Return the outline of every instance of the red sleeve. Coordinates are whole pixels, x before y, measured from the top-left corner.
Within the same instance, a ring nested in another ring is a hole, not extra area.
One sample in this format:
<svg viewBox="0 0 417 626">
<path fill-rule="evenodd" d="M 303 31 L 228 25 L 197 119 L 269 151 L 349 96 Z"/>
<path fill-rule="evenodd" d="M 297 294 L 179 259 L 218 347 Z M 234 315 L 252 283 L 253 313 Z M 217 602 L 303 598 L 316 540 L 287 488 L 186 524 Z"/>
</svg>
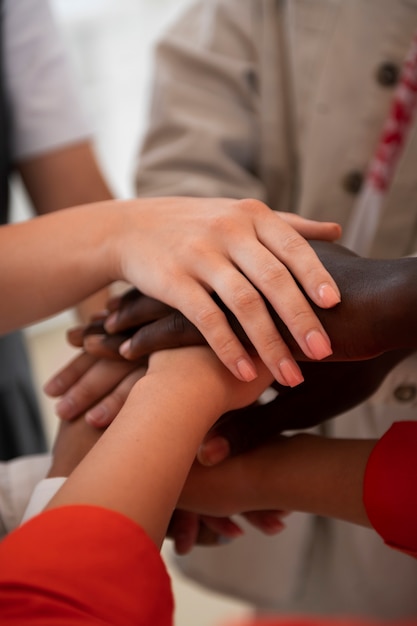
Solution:
<svg viewBox="0 0 417 626">
<path fill-rule="evenodd" d="M 364 503 L 370 522 L 388 545 L 392 547 L 405 552 L 417 558 L 417 421 L 395 422 L 379 441 L 371 453 L 366 469 L 364 483 Z"/>
<path fill-rule="evenodd" d="M 173 603 L 169 578 L 157 548 L 143 530 L 132 521 L 118 513 L 97 507 L 77 505 L 50 510 L 34 518 L 12 533 L 0 545 L 0 613 L 2 626 L 15 626 L 29 623 L 33 626 L 111 625 L 116 626 L 170 626 L 172 622 Z"/>
</svg>

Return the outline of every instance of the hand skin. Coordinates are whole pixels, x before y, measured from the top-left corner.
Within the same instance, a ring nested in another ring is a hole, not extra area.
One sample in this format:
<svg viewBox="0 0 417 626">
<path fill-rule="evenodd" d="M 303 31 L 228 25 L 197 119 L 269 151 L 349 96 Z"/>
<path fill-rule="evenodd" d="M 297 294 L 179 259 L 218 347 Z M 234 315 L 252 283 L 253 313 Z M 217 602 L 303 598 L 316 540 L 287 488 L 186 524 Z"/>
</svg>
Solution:
<svg viewBox="0 0 417 626">
<path fill-rule="evenodd" d="M 187 554 L 195 545 L 204 546 L 216 546 L 240 537 L 244 532 L 236 522 L 229 517 L 222 517 L 210 515 L 202 515 L 176 508 L 172 515 L 167 532 L 167 538 L 173 539 L 175 551 L 180 555 Z M 283 520 L 288 513 L 281 511 L 252 511 L 241 514 L 252 526 L 265 534 L 274 535 L 282 531 L 285 527 Z"/>
<path fill-rule="evenodd" d="M 275 423 L 278 431 L 286 428 L 311 426 L 340 413 L 364 400 L 379 386 L 385 376 L 396 363 L 407 355 L 407 349 L 397 352 L 396 348 L 415 348 L 417 344 L 415 320 L 417 301 L 415 294 L 417 259 L 413 258 L 384 261 L 364 259 L 333 243 L 310 242 L 319 257 L 336 279 L 342 291 L 343 301 L 331 310 L 320 309 L 311 304 L 331 337 L 333 353 L 323 364 L 299 364 L 306 382 L 291 398 L 292 407 L 301 407 L 293 412 L 292 426 L 286 426 L 288 412 L 286 408 L 290 396 L 282 404 L 282 396 L 275 405 L 263 409 L 265 435 L 269 436 L 272 423 L 266 423 L 268 411 L 272 420 L 276 420 L 278 407 L 281 424 Z M 115 358 L 121 344 L 125 343 L 123 354 L 133 360 L 156 349 L 201 343 L 205 339 L 181 314 L 133 290 L 125 295 L 112 300 L 109 305 L 110 315 L 106 320 L 74 331 L 70 336 L 73 345 L 82 345 L 94 354 Z M 75 412 L 77 407 L 79 414 L 89 408 L 77 389 L 71 390 L 67 382 L 73 379 L 70 363 L 68 372 L 62 371 L 56 380 L 50 381 L 47 391 L 53 395 L 68 394 Z M 248 437 L 242 427 L 232 447 L 239 451 L 246 450 L 245 438 L 249 441 L 263 442 L 262 430 L 255 431 L 249 420 L 251 413 L 248 409 L 244 422 Z M 272 312 L 281 334 L 301 360 L 305 358 L 280 321 Z M 321 415 L 317 416 L 310 411 L 311 421 L 302 421 L 306 415 L 304 409 L 308 402 L 314 402 L 320 397 Z M 370 359 L 368 363 L 357 363 L 329 366 L 330 359 L 343 360 Z M 322 392 L 322 375 L 332 378 L 333 385 Z M 235 318 L 230 318 L 233 327 L 241 338 L 249 346 Z M 100 393 L 95 395 L 88 393 L 89 403 L 100 402 Z M 391 354 L 384 357 L 371 359 L 390 349 Z M 126 349 L 126 338 L 129 331 L 132 336 Z M 112 334 L 104 336 L 104 327 Z M 344 383 L 351 380 L 350 386 Z"/>
<path fill-rule="evenodd" d="M 204 465 L 213 465 L 232 455 L 240 454 L 268 442 L 277 435 L 285 431 L 310 428 L 345 412 L 369 398 L 378 388 L 389 371 L 409 353 L 405 351 L 394 351 L 366 361 L 339 363 L 333 362 L 317 363 L 307 362 L 300 364 L 305 377 L 305 382 L 297 388 L 289 389 L 274 385 L 280 391 L 276 398 L 265 404 L 257 404 L 238 411 L 229 413 L 221 417 L 208 434 L 198 452 L 198 459 Z"/>
<path fill-rule="evenodd" d="M 51 466 L 47 477 L 68 477 L 98 440 L 101 435 L 101 431 L 91 426 L 84 419 L 80 418 L 71 422 L 61 422 L 58 431 L 53 448 L 53 454 Z"/>
<path fill-rule="evenodd" d="M 185 554 L 197 542 L 201 545 L 213 545 L 226 538 L 232 539 L 240 536 L 243 532 L 235 522 L 228 518 L 221 518 L 210 516 L 199 516 L 183 511 L 175 510 L 169 522 L 168 535 L 174 538 L 178 553 Z M 87 421 L 81 417 L 70 421 L 61 421 L 53 448 L 53 455 L 51 467 L 48 473 L 48 478 L 55 477 L 68 477 L 98 440 L 103 431 L 89 425 Z M 278 532 L 284 527 L 279 516 L 274 512 L 258 512 L 248 514 L 247 519 L 264 533 L 271 534 Z M 123 404 L 118 409 L 122 408 Z"/>
<path fill-rule="evenodd" d="M 6 332 L 55 313 L 72 305 L 117 280 L 125 280 L 148 295 L 180 310 L 200 331 L 225 365 L 241 380 L 251 381 L 257 374 L 252 359 L 232 331 L 223 313 L 209 294 L 214 290 L 238 318 L 264 362 L 277 380 L 284 384 L 298 384 L 302 379 L 298 367 L 275 327 L 257 288 L 269 298 L 288 325 L 304 351 L 312 358 L 322 358 L 332 352 L 327 336 L 293 277 L 299 279 L 313 300 L 324 306 L 334 306 L 340 298 L 336 284 L 318 260 L 313 250 L 291 223 L 307 236 L 337 237 L 341 231 L 336 224 L 320 224 L 278 215 L 256 200 L 172 198 L 154 198 L 94 204 L 60 211 L 25 222 L 0 228 L 0 249 L 9 269 L 0 282 L 3 298 L 0 332 Z M 26 259 L 37 259 L 28 268 Z M 303 279 L 305 266 L 309 267 L 309 273 Z"/>
<path fill-rule="evenodd" d="M 221 413 L 251 403 L 272 380 L 270 372 L 258 361 L 259 377 L 250 383 L 238 382 L 207 347 L 193 347 L 184 349 L 159 352 L 151 356 L 147 374 L 136 383 L 119 414 L 92 449 L 76 468 L 46 508 L 84 503 L 100 506 L 120 512 L 141 525 L 159 547 L 162 543 L 180 492 L 192 464 L 201 439 Z"/>
<path fill-rule="evenodd" d="M 113 198 L 113 194 L 109 188 L 101 172 L 90 141 L 82 141 L 50 150 L 45 153 L 24 159 L 16 164 L 17 168 L 36 214 L 41 215 L 65 208 L 96 202 L 109 200 Z M 80 321 L 86 323 L 97 310 L 103 309 L 110 295 L 109 290 L 105 289 L 77 304 L 77 311 Z"/>
<path fill-rule="evenodd" d="M 336 280 L 342 295 L 342 303 L 330 309 L 321 309 L 310 303 L 326 330 L 331 340 L 333 352 L 326 359 L 338 361 L 368 359 L 387 351 L 402 348 L 409 349 L 417 347 L 417 333 L 414 321 L 417 309 L 416 279 L 417 275 L 417 258 L 406 258 L 391 260 L 377 260 L 360 257 L 338 244 L 311 240 L 311 245 L 325 266 Z M 111 314 L 103 325 L 110 334 L 116 333 L 125 338 L 129 329 L 131 336 L 129 345 L 125 347 L 122 355 L 133 360 L 157 349 L 202 343 L 203 338 L 181 315 L 133 291 L 112 301 Z M 280 332 L 298 360 L 306 360 L 306 356 L 292 339 L 282 320 L 271 309 L 271 314 Z M 229 320 L 243 341 L 248 345 L 248 339 L 231 313 L 227 312 Z M 95 333 L 95 328 L 87 327 L 85 334 Z"/>
<path fill-rule="evenodd" d="M 243 511 L 273 509 L 306 512 L 339 519 L 366 526 L 370 526 L 362 500 L 363 482 L 367 462 L 376 440 L 353 440 L 329 439 L 308 434 L 299 434 L 291 437 L 282 436 L 274 442 L 225 461 L 216 467 L 206 468 L 195 462 L 189 475 L 180 498 L 178 507 L 205 515 L 231 516 Z"/>
</svg>

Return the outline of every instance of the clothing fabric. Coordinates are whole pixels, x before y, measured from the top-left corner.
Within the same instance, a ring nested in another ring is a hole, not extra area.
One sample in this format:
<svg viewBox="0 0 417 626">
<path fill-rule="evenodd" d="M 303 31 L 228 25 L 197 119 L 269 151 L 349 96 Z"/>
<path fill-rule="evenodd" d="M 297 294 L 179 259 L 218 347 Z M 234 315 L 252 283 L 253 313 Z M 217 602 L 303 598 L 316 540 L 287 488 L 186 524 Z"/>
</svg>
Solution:
<svg viewBox="0 0 417 626">
<path fill-rule="evenodd" d="M 8 95 L 11 113 L 12 132 L 11 141 L 11 155 L 14 162 L 42 154 L 75 142 L 85 140 L 91 136 L 91 127 L 81 107 L 73 74 L 69 65 L 65 47 L 65 39 L 58 27 L 48 0 L 4 0 L 5 71 L 6 91 Z"/>
<path fill-rule="evenodd" d="M 65 57 L 62 38 L 57 30 L 49 4 L 46 0 L 3 0 L 2 5 L 1 41 L 2 45 L 0 128 L 1 197 L 0 212 L 0 224 L 8 222 L 8 191 L 9 179 L 13 165 L 20 160 L 33 157 L 86 138 L 89 134 L 86 121 L 77 102 L 77 95 Z M 46 452 L 47 445 L 29 363 L 24 335 L 19 332 L 0 337 L 0 460 L 8 460 L 19 456 Z"/>
<path fill-rule="evenodd" d="M 417 441 L 417 422 L 403 422 L 394 424 L 380 440 L 372 452 L 366 468 L 364 487 L 364 501 L 369 519 L 374 527 L 388 545 L 405 552 L 417 558 L 417 508 L 415 504 L 415 488 L 417 481 L 416 445 Z"/>
<path fill-rule="evenodd" d="M 3 0 L 0 0 L 0 127 L 2 131 L 0 135 L 0 207 L 7 207 L 9 199 L 9 190 L 8 179 L 10 171 L 9 127 L 8 120 L 8 112 L 4 81 L 2 78 L 4 74 L 4 42 L 3 31 L 4 11 Z"/>
<path fill-rule="evenodd" d="M 313 0 L 209 0 L 197 2 L 164 36 L 157 47 L 149 126 L 138 161 L 136 187 L 139 196 L 170 195 L 257 197 L 276 210 L 293 211 L 310 218 L 339 221 L 346 228 L 387 114 L 399 71 L 417 26 L 417 3 L 393 0 Z M 417 615 L 417 562 L 383 545 L 376 532 L 338 521 L 300 514 L 291 514 L 285 531 L 275 538 L 264 537 L 244 523 L 245 537 L 212 551 L 202 547 L 176 560 L 183 573 L 210 587 L 250 601 L 264 611 L 331 613 L 353 613 L 387 619 Z M 417 419 L 417 358 L 414 354 L 394 369 L 371 400 L 320 428 L 328 436 L 380 438 L 394 421 Z M 414 128 L 399 162 L 393 184 L 384 202 L 380 223 L 372 247 L 372 256 L 396 258 L 417 252 L 417 136 Z"/>
<path fill-rule="evenodd" d="M 126 626 L 168 626 L 172 624 L 173 602 L 169 578 L 157 548 L 143 530 L 132 521 L 118 513 L 92 506 L 72 506 L 52 510 L 34 518 L 9 535 L 0 545 L 0 610 L 2 626 L 22 625 L 27 622 L 34 626 L 68 626 L 72 624 Z"/>
<path fill-rule="evenodd" d="M 0 539 L 5 535 L 19 526 L 30 503 L 32 511 L 39 498 L 39 494 L 35 489 L 45 477 L 51 464 L 51 457 L 48 453 L 43 455 L 26 456 L 7 462 L 0 462 Z M 45 500 L 41 499 L 36 508 L 36 513 L 40 512 L 45 504 Z M 53 479 L 49 479 L 48 483 L 54 483 Z M 55 494 L 51 492 L 49 500 Z"/>
<path fill-rule="evenodd" d="M 169 626 L 172 622 L 173 600 L 168 575 L 156 547 L 140 527 L 122 515 L 100 507 L 85 505 L 74 505 L 48 511 L 31 519 L 0 543 L 0 610 L 4 626 L 24 623 L 48 625 L 93 624 Z M 394 424 L 376 445 L 367 464 L 365 479 L 364 502 L 371 521 L 389 543 L 417 557 L 417 511 L 414 505 L 414 494 L 417 477 L 417 465 L 415 461 L 416 421 Z M 311 620 L 301 617 L 294 620 L 265 620 L 248 623 L 247 626 L 313 626 L 371 626 L 370 622 L 334 618 Z M 45 472 L 51 458 L 47 455 L 3 464 L 0 470 L 26 477 L 26 486 L 29 467 L 34 481 Z M 18 481 L 11 479 L 10 499 L 25 502 L 24 489 L 19 488 Z M 39 484 L 55 489 L 57 484 L 54 478 Z M 401 622 L 402 626 L 416 624 L 414 620 Z M 21 504 L 11 508 L 15 511 L 22 508 Z M 0 497 L 6 490 L 1 485 Z M 395 619 L 395 626 L 400 626 L 400 622 Z M 65 479 L 57 479 L 59 485 Z"/>
</svg>

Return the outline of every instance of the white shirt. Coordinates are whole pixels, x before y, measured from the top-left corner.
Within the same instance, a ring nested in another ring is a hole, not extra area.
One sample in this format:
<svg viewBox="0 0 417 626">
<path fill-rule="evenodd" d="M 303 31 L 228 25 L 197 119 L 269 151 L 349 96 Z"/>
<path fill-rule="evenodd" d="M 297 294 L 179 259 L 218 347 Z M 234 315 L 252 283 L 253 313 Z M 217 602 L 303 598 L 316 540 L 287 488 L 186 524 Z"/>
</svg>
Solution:
<svg viewBox="0 0 417 626">
<path fill-rule="evenodd" d="M 89 127 L 80 106 L 74 81 L 66 57 L 65 44 L 55 22 L 48 2 L 44 0 L 4 0 L 4 35 L 6 92 L 9 99 L 12 118 L 12 155 L 15 161 L 49 151 L 86 138 L 90 135 Z"/>
</svg>

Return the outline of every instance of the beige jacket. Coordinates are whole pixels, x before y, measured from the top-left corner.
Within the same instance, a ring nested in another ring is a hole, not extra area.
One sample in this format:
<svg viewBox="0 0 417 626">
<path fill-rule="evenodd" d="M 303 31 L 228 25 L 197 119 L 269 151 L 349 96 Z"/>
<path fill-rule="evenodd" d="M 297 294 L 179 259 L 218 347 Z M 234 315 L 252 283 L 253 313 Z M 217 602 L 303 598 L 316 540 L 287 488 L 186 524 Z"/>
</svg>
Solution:
<svg viewBox="0 0 417 626">
<path fill-rule="evenodd" d="M 417 25 L 417 0 L 209 0 L 197 2 L 166 35 L 157 48 L 153 96 L 148 133 L 143 145 L 136 177 L 138 195 L 176 195 L 258 197 L 275 209 L 295 211 L 312 218 L 338 221 L 347 226 L 358 196 L 358 187 L 375 148 L 392 96 L 395 81 Z M 332 521 L 296 514 L 290 517 L 287 530 L 273 541 L 254 532 L 228 546 L 213 550 L 199 549 L 183 562 L 182 569 L 206 584 L 273 610 L 365 613 L 383 618 L 417 614 L 417 562 L 385 547 L 373 531 Z M 386 199 L 372 252 L 376 256 L 400 257 L 417 251 L 417 136 L 414 129 L 398 167 L 393 185 Z M 397 368 L 372 400 L 328 425 L 331 436 L 379 437 L 394 419 L 415 419 L 417 414 L 417 365 L 414 357 Z"/>
</svg>

